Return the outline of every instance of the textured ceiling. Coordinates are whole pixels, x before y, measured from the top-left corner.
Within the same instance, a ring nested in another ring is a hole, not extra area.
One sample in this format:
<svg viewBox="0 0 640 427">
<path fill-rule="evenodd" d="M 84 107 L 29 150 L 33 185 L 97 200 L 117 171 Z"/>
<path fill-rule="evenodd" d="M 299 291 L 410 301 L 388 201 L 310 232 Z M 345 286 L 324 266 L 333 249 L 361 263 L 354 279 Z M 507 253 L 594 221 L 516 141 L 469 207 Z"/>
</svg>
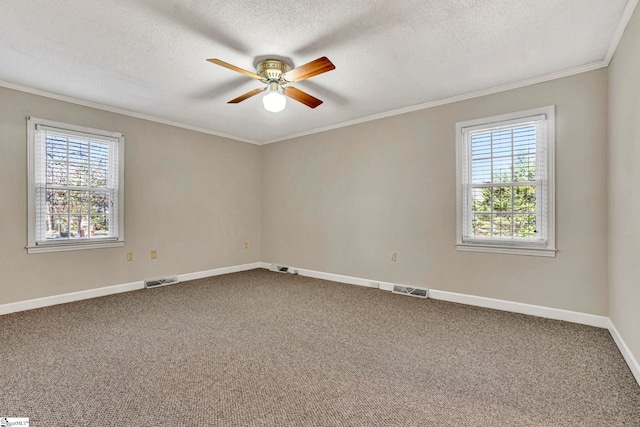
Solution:
<svg viewBox="0 0 640 427">
<path fill-rule="evenodd" d="M 30 88 L 105 106 L 249 142 L 264 143 L 437 103 L 442 100 L 599 67 L 606 66 L 637 0 L 401 0 L 301 1 L 129 0 L 33 0 L 3 0 L 0 6 L 0 79 L 5 87 Z M 285 111 L 273 114 L 262 109 L 261 94 L 234 106 L 225 102 L 243 93 L 261 86 L 260 82 L 205 61 L 215 57 L 253 72 L 260 58 L 287 58 L 294 67 L 322 56 L 328 56 L 337 69 L 294 85 L 325 102 L 314 110 L 289 99 Z"/>
</svg>

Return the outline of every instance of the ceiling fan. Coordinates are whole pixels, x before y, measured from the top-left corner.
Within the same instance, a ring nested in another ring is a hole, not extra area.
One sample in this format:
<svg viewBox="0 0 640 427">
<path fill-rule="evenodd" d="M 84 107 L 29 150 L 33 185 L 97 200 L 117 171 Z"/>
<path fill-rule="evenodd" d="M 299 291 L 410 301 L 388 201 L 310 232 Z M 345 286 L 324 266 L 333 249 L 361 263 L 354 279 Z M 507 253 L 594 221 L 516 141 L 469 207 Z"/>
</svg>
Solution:
<svg viewBox="0 0 640 427">
<path fill-rule="evenodd" d="M 288 64 L 276 59 L 267 59 L 257 64 L 257 73 L 248 71 L 218 59 L 206 59 L 208 61 L 258 80 L 267 85 L 262 88 L 254 89 L 227 102 L 231 104 L 236 104 L 264 91 L 269 92 L 262 98 L 266 110 L 273 112 L 278 112 L 283 110 L 286 104 L 286 96 L 304 104 L 311 108 L 315 108 L 324 102 L 301 90 L 289 85 L 335 69 L 334 65 L 327 57 L 322 57 L 295 68 L 291 68 Z"/>
</svg>

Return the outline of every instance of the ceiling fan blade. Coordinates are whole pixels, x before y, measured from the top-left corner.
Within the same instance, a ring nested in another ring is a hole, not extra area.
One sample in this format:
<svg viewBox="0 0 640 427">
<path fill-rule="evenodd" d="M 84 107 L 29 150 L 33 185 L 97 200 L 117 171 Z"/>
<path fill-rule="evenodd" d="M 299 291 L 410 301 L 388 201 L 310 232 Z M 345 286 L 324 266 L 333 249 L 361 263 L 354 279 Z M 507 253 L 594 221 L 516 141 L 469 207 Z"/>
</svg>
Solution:
<svg viewBox="0 0 640 427">
<path fill-rule="evenodd" d="M 264 88 L 259 88 L 248 92 L 240 96 L 229 101 L 228 102 L 228 103 L 233 104 L 241 102 L 247 99 L 264 91 L 266 89 Z"/>
<path fill-rule="evenodd" d="M 257 74 L 243 69 L 218 59 L 212 58 L 214 59 L 207 59 L 207 61 L 221 66 L 232 70 L 240 73 L 255 79 L 261 80 L 264 78 L 263 77 Z"/>
<path fill-rule="evenodd" d="M 285 95 L 293 99 L 306 105 L 311 108 L 315 108 L 324 102 L 294 87 L 284 87 L 283 91 Z"/>
<path fill-rule="evenodd" d="M 298 82 L 335 69 L 334 65 L 327 57 L 322 57 L 308 63 L 295 68 L 283 74 L 282 78 L 289 83 Z"/>
</svg>

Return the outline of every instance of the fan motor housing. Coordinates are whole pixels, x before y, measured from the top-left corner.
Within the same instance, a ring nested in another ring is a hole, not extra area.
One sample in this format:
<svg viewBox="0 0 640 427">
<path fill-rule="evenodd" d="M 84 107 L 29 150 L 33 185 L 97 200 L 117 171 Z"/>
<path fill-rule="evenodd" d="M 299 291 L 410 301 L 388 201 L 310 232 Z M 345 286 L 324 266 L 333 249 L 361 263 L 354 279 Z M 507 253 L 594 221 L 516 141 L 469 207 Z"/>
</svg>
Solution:
<svg viewBox="0 0 640 427">
<path fill-rule="evenodd" d="M 269 59 L 261 62 L 257 65 L 257 73 L 263 77 L 267 80 L 281 80 L 281 75 L 291 70 L 291 67 L 287 64 L 281 61 Z"/>
</svg>

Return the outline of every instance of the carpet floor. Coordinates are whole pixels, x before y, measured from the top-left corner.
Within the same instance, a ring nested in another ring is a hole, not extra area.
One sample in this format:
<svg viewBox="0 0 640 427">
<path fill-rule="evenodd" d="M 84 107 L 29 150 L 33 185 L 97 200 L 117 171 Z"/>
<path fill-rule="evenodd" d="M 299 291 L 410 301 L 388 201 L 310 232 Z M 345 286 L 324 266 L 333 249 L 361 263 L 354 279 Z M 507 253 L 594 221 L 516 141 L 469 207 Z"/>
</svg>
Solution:
<svg viewBox="0 0 640 427">
<path fill-rule="evenodd" d="M 395 294 L 373 289 L 260 270 L 248 271 L 0 316 L 0 417 L 29 417 L 32 426 L 517 426 L 640 426 L 640 389 L 607 330 L 570 323 Z"/>
</svg>

